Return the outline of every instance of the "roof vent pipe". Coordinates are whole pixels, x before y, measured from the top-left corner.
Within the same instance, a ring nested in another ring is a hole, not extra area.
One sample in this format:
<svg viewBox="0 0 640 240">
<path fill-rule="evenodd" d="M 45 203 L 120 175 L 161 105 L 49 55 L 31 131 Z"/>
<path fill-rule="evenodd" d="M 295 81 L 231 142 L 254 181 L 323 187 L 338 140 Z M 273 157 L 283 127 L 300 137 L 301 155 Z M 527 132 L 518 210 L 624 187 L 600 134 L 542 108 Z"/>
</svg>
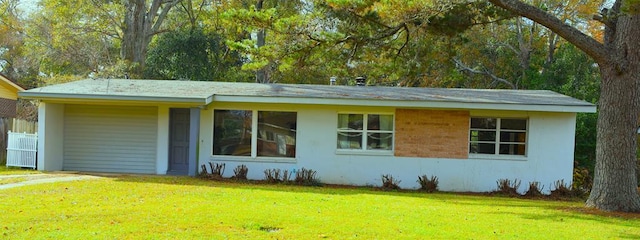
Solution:
<svg viewBox="0 0 640 240">
<path fill-rule="evenodd" d="M 364 77 L 356 77 L 356 85 L 359 86 L 365 86 L 366 84 L 366 78 Z"/>
<path fill-rule="evenodd" d="M 330 78 L 330 85 L 336 85 L 336 83 L 337 77 L 333 76 L 331 77 Z"/>
</svg>

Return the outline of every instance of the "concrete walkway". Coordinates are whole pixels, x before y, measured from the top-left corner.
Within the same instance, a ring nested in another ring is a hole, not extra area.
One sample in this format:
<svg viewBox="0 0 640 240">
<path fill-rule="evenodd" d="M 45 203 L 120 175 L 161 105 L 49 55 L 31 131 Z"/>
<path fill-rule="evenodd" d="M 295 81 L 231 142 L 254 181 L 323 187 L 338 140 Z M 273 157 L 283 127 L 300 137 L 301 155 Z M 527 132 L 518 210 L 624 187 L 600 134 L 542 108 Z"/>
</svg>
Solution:
<svg viewBox="0 0 640 240">
<path fill-rule="evenodd" d="M 95 179 L 99 179 L 103 177 L 98 176 L 78 174 L 74 173 L 43 173 L 41 174 L 34 174 L 12 175 L 0 175 L 0 180 L 4 179 L 19 178 L 24 178 L 17 182 L 5 184 L 0 185 L 0 190 L 24 186 L 31 185 L 46 183 L 60 182 L 73 181 Z"/>
</svg>

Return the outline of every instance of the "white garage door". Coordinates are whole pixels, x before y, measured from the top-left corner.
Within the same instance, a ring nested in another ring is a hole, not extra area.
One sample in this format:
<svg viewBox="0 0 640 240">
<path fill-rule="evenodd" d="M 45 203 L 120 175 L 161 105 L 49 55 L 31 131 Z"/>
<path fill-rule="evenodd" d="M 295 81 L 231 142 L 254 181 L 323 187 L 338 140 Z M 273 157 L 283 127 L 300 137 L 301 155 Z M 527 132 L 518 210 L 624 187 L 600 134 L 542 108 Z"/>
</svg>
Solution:
<svg viewBox="0 0 640 240">
<path fill-rule="evenodd" d="M 157 107 L 151 107 L 95 106 L 75 105 L 66 105 L 64 119 L 64 157 L 63 170 L 129 173 L 155 173 L 157 138 Z"/>
</svg>

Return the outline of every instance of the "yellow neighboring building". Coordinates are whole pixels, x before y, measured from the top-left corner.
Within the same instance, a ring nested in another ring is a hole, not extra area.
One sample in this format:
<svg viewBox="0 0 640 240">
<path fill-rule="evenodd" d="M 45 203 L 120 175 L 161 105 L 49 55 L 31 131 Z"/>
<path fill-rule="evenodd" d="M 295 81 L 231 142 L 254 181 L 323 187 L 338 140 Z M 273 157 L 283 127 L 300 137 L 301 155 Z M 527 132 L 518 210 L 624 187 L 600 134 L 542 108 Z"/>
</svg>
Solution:
<svg viewBox="0 0 640 240">
<path fill-rule="evenodd" d="M 16 105 L 19 91 L 24 91 L 24 89 L 4 76 L 5 75 L 0 74 L 0 117 L 8 117 L 12 118 L 16 116 Z"/>
</svg>

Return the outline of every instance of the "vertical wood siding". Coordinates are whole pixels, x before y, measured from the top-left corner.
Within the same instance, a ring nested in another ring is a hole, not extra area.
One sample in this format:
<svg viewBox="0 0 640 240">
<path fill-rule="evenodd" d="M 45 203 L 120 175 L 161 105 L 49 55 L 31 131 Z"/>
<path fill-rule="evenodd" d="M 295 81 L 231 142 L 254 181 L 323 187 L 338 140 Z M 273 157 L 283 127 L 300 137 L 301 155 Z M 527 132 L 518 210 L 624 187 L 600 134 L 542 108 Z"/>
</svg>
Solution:
<svg viewBox="0 0 640 240">
<path fill-rule="evenodd" d="M 157 107 L 94 106 L 72 105 L 65 105 L 64 134 L 64 161 L 63 170 L 109 172 L 132 173 L 155 173 L 157 138 Z"/>
</svg>

